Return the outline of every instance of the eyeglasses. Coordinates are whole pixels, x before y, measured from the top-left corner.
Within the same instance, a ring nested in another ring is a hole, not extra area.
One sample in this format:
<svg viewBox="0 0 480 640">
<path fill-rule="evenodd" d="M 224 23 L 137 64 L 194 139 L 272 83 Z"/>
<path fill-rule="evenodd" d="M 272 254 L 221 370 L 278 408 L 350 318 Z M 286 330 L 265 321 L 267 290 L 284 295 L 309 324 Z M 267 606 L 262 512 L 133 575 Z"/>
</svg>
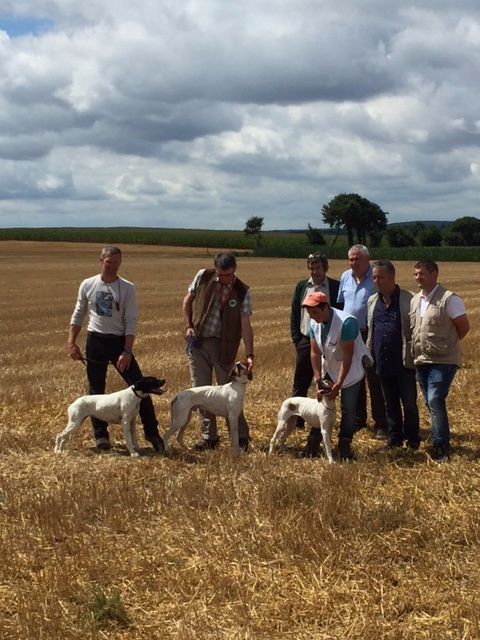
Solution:
<svg viewBox="0 0 480 640">
<path fill-rule="evenodd" d="M 307 259 L 310 261 L 325 261 L 327 260 L 327 256 L 323 254 L 319 253 L 312 253 L 307 256 Z"/>
</svg>

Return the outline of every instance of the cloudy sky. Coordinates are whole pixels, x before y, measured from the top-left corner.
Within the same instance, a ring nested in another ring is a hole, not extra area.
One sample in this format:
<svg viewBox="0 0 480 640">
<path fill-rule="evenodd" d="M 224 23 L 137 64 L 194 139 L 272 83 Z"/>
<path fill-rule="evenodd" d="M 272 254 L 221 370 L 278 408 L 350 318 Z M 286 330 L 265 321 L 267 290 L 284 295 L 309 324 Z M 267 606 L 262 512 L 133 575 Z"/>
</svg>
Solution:
<svg viewBox="0 0 480 640">
<path fill-rule="evenodd" d="M 142 226 L 241 229 L 252 214 L 264 217 L 264 229 L 306 228 L 307 224 L 322 226 L 321 207 L 340 192 L 355 192 L 379 204 L 389 215 L 388 220 L 447 220 L 466 215 L 480 216 L 480 6 L 479 0 L 428 0 L 413 3 L 403 0 L 45 0 L 0 0 L 0 226 Z"/>
</svg>

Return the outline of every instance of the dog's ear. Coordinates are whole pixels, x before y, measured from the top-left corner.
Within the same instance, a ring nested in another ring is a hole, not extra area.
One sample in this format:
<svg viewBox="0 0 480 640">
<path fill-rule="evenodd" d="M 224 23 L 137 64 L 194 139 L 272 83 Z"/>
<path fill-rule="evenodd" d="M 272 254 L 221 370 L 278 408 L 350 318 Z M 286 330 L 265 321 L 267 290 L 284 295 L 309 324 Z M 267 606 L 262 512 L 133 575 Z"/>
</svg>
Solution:
<svg viewBox="0 0 480 640">
<path fill-rule="evenodd" d="M 253 378 L 253 375 L 251 371 L 247 374 L 247 378 L 250 382 Z"/>
</svg>

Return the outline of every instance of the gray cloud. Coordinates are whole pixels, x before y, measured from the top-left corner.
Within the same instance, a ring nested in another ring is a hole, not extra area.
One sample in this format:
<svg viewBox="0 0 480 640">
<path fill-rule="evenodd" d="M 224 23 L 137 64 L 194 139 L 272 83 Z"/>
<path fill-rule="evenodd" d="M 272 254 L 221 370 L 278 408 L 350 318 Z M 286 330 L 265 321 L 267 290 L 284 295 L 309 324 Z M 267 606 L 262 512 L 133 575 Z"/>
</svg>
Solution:
<svg viewBox="0 0 480 640">
<path fill-rule="evenodd" d="M 263 213 L 268 228 L 318 223 L 321 205 L 342 190 L 356 191 L 377 201 L 395 221 L 417 210 L 417 216 L 452 217 L 452 202 L 463 198 L 462 209 L 477 216 L 480 167 L 477 75 L 480 43 L 480 14 L 476 2 L 439 0 L 411 3 L 378 0 L 333 2 L 249 0 L 241 4 L 228 0 L 181 3 L 165 0 L 116 1 L 24 0 L 21 4 L 3 0 L 2 12 L 45 20 L 51 30 L 14 38 L 0 31 L 0 225 L 12 225 L 11 203 L 16 200 L 33 226 L 64 215 L 87 224 L 104 224 L 120 215 L 150 221 L 149 210 L 161 211 L 162 224 L 189 226 L 241 227 L 252 211 Z M 90 202 L 100 203 L 90 218 L 84 204 Z"/>
</svg>

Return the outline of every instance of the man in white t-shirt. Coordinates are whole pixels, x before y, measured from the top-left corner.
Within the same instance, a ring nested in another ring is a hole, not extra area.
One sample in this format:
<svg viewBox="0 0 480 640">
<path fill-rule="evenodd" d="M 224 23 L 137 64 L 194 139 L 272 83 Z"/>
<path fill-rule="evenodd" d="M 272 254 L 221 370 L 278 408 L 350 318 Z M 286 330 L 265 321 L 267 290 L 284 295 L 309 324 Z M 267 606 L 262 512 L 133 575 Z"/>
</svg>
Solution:
<svg viewBox="0 0 480 640">
<path fill-rule="evenodd" d="M 412 350 L 419 384 L 431 417 L 433 444 L 432 457 L 440 461 L 448 460 L 450 453 L 450 433 L 446 402 L 450 386 L 457 370 L 461 365 L 460 341 L 469 331 L 469 322 L 463 301 L 455 294 L 438 283 L 438 265 L 430 260 L 421 260 L 415 264 L 414 271 L 415 279 L 420 290 L 411 300 L 410 315 L 412 334 Z"/>
<path fill-rule="evenodd" d="M 100 274 L 86 279 L 80 284 L 77 301 L 71 320 L 67 346 L 67 351 L 73 360 L 81 359 L 82 355 L 76 341 L 81 329 L 84 318 L 88 316 L 86 347 L 86 367 L 90 394 L 105 394 L 107 367 L 111 362 L 129 386 L 139 380 L 143 376 L 132 351 L 136 332 L 137 316 L 135 285 L 117 275 L 122 259 L 121 249 L 113 246 L 105 246 L 102 250 L 100 260 L 103 269 Z M 162 453 L 164 449 L 162 439 L 158 431 L 158 423 L 150 396 L 141 400 L 140 407 L 140 417 L 143 425 L 145 437 L 157 452 Z M 110 443 L 107 423 L 92 417 L 92 425 L 97 448 L 102 451 L 110 449 Z"/>
<path fill-rule="evenodd" d="M 340 393 L 341 417 L 338 446 L 339 459 L 348 460 L 355 458 L 351 446 L 355 426 L 355 418 L 359 389 L 365 374 L 364 365 L 372 365 L 372 359 L 359 331 L 358 321 L 354 316 L 331 307 L 327 297 L 323 292 L 311 292 L 305 299 L 302 304 L 309 314 L 310 320 L 310 342 L 312 367 L 318 388 L 317 397 L 321 400 L 321 394 L 325 393 L 321 379 L 325 377 L 333 383 L 328 395 L 334 399 Z M 320 429 L 316 429 L 318 441 L 320 441 Z M 309 438 L 312 445 L 312 433 Z"/>
</svg>

